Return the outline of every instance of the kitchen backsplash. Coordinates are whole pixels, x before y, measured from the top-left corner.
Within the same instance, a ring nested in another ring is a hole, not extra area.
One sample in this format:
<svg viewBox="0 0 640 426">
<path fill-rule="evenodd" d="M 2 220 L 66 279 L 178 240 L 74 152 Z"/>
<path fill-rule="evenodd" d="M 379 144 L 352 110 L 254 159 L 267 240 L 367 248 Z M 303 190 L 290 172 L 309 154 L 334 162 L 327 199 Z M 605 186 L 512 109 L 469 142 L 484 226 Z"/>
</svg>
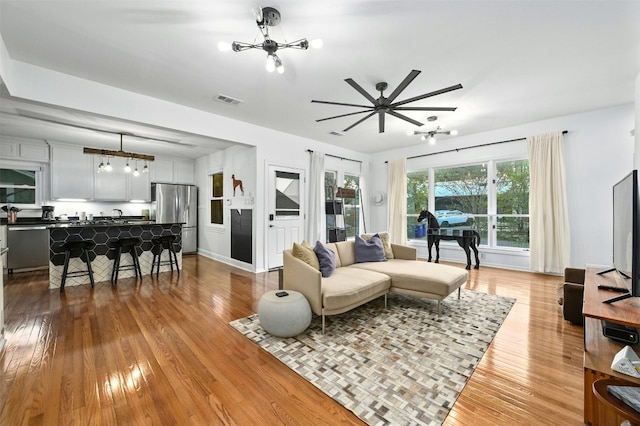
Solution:
<svg viewBox="0 0 640 426">
<path fill-rule="evenodd" d="M 95 216 L 114 216 L 118 214 L 113 210 L 118 209 L 122 211 L 123 216 L 143 216 L 143 210 L 150 210 L 150 203 L 110 202 L 85 202 L 51 201 L 45 204 L 55 207 L 54 215 L 57 217 L 64 214 L 70 216 L 79 216 L 80 212 L 84 212 L 88 215 L 91 214 Z M 32 209 L 22 209 L 18 213 L 18 217 L 28 217 L 39 218 L 42 214 L 42 208 L 36 208 Z M 3 218 L 7 217 L 5 212 L 0 212 Z"/>
</svg>

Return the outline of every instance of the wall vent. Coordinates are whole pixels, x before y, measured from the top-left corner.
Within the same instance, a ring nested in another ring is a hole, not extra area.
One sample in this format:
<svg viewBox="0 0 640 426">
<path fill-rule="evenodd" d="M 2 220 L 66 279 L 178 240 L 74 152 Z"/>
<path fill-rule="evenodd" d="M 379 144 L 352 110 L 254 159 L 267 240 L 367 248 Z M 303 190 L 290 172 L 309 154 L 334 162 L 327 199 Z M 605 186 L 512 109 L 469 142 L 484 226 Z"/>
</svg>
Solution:
<svg viewBox="0 0 640 426">
<path fill-rule="evenodd" d="M 243 101 L 231 97 L 223 94 L 218 94 L 216 98 L 214 99 L 216 100 L 223 103 L 231 105 L 237 105 L 241 103 L 243 103 Z"/>
<path fill-rule="evenodd" d="M 329 134 L 335 136 L 344 136 L 344 133 L 339 132 L 335 131 L 330 131 Z"/>
</svg>

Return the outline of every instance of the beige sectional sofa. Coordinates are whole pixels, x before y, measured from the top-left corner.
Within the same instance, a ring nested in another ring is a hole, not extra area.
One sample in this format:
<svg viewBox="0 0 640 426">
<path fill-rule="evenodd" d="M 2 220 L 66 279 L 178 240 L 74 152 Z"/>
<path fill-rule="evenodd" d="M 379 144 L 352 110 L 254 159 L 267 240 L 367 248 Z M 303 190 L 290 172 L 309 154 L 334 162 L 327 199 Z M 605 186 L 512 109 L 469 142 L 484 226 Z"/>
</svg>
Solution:
<svg viewBox="0 0 640 426">
<path fill-rule="evenodd" d="M 403 245 L 390 244 L 394 256 L 383 262 L 373 262 L 355 263 L 355 244 L 352 240 L 335 243 L 329 243 L 325 246 L 335 253 L 336 269 L 329 277 L 323 278 L 319 270 L 294 255 L 291 249 L 283 251 L 283 288 L 300 292 L 306 297 L 314 313 L 322 316 L 323 333 L 325 326 L 325 316 L 343 313 L 381 296 L 385 296 L 385 307 L 387 293 L 392 292 L 438 300 L 438 313 L 440 313 L 440 302 L 457 289 L 460 298 L 460 288 L 467 281 L 468 273 L 465 269 L 417 260 L 415 249 Z"/>
</svg>

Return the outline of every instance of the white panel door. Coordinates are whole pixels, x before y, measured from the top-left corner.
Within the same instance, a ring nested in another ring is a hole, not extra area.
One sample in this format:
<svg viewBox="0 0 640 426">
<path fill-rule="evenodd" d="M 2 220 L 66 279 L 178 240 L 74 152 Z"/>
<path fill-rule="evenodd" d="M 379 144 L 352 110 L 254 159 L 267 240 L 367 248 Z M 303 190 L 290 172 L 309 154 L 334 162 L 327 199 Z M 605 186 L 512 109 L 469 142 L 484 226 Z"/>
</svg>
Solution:
<svg viewBox="0 0 640 426">
<path fill-rule="evenodd" d="M 267 235 L 268 243 L 268 265 L 269 269 L 283 266 L 283 251 L 292 247 L 294 242 L 300 242 L 303 237 L 304 215 L 304 170 L 270 165 L 268 169 L 268 230 Z"/>
</svg>

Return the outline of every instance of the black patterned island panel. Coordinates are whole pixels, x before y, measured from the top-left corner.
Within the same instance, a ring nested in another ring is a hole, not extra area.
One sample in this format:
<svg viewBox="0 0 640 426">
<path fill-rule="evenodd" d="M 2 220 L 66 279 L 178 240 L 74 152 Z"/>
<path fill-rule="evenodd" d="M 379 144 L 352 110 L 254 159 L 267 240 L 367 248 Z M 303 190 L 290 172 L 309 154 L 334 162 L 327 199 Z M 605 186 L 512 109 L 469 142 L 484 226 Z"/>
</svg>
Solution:
<svg viewBox="0 0 640 426">
<path fill-rule="evenodd" d="M 151 223 L 138 222 L 134 224 L 92 224 L 88 223 L 74 225 L 54 226 L 49 228 L 49 288 L 60 288 L 65 258 L 65 252 L 62 247 L 67 241 L 87 240 L 92 241 L 95 245 L 88 251 L 95 282 L 110 282 L 114 261 L 117 251 L 115 243 L 121 238 L 127 238 L 136 237 L 141 239 L 140 244 L 135 247 L 139 260 L 143 276 L 150 275 L 153 257 L 153 239 L 166 235 L 175 235 L 176 239 L 174 245 L 179 267 L 182 267 L 182 252 L 181 247 L 182 223 Z M 68 272 L 87 270 L 84 260 L 79 257 L 80 251 L 72 251 Z M 76 285 L 90 284 L 89 275 L 67 277 L 65 288 Z M 133 264 L 131 256 L 128 252 L 123 252 L 121 256 L 121 266 Z M 118 280 L 135 276 L 135 270 L 121 270 L 118 275 Z M 171 271 L 171 265 L 161 263 L 160 272 Z M 168 250 L 164 249 L 160 257 L 163 262 L 169 259 Z"/>
</svg>

